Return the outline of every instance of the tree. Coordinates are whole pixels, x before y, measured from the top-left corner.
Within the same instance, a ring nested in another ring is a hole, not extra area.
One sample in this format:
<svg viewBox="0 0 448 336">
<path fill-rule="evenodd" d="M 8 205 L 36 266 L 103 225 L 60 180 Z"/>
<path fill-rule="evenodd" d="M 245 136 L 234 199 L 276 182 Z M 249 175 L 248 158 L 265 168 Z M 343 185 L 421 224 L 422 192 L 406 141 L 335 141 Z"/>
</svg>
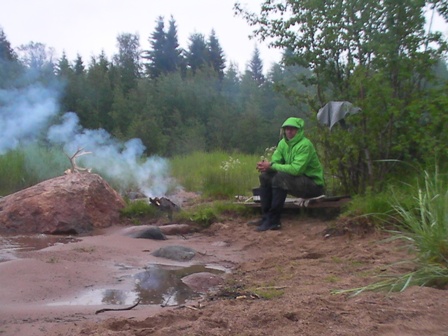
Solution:
<svg viewBox="0 0 448 336">
<path fill-rule="evenodd" d="M 77 100 L 77 112 L 80 118 L 80 122 L 85 128 L 94 129 L 102 128 L 109 132 L 113 129 L 112 121 L 109 115 L 113 101 L 113 89 L 111 69 L 112 65 L 108 60 L 104 52 L 97 57 L 92 57 L 86 72 L 77 72 L 75 67 L 75 80 Z"/>
<path fill-rule="evenodd" d="M 152 49 L 145 51 L 143 58 L 149 61 L 145 65 L 147 74 L 152 78 L 157 78 L 161 75 L 164 75 L 181 70 L 185 68 L 184 60 L 182 55 L 183 51 L 179 46 L 177 32 L 176 20 L 171 16 L 169 23 L 169 27 L 167 32 L 165 32 L 164 17 L 158 17 L 155 30 L 152 34 L 149 41 Z"/>
<path fill-rule="evenodd" d="M 353 124 L 350 132 L 332 132 L 331 136 L 323 131 L 322 148 L 331 150 L 326 151 L 329 174 L 339 176 L 346 192 L 363 192 L 369 185 L 381 188 L 381 183 L 390 171 L 390 166 L 374 163 L 383 159 L 422 160 L 426 156 L 415 144 L 415 130 L 420 116 L 413 106 L 427 95 L 425 83 L 431 80 L 431 69 L 446 50 L 446 45 L 439 34 L 427 33 L 424 28 L 424 6 L 432 2 L 416 0 L 399 1 L 385 0 L 342 0 L 317 2 L 296 0 L 292 1 L 267 0 L 262 3 L 260 16 L 243 10 L 236 4 L 236 9 L 255 29 L 254 34 L 262 39 L 271 39 L 273 46 L 287 50 L 285 61 L 289 64 L 308 68 L 313 72 L 311 77 L 302 77 L 303 84 L 316 90 L 313 96 L 309 90 L 300 97 L 308 102 L 311 111 L 316 111 L 330 100 L 347 100 L 362 108 L 363 112 L 351 118 Z M 427 134 L 429 138 L 439 134 Z"/>
<path fill-rule="evenodd" d="M 15 53 L 2 28 L 0 26 L 0 88 L 4 88 L 12 86 L 12 82 L 17 78 L 22 69 L 21 69 L 20 65 L 17 60 L 17 54 Z"/>
<path fill-rule="evenodd" d="M 258 47 L 255 47 L 252 57 L 249 63 L 247 71 L 253 79 L 255 81 L 260 85 L 264 84 L 265 78 L 263 72 L 263 63 L 260 57 L 260 53 Z"/>
<path fill-rule="evenodd" d="M 224 53 L 221 47 L 215 32 L 213 29 L 207 42 L 207 46 L 209 54 L 209 61 L 211 66 L 218 74 L 220 79 L 223 79 L 224 75 L 225 63 L 225 58 Z"/>
<path fill-rule="evenodd" d="M 8 61 L 8 62 L 17 60 L 17 56 L 12 47 L 6 36 L 6 35 L 1 27 L 0 28 L 0 60 L 3 61 Z"/>
<path fill-rule="evenodd" d="M 55 78 L 54 52 L 54 48 L 47 48 L 46 44 L 31 42 L 27 44 L 19 46 L 18 53 L 19 62 L 27 68 L 27 77 L 22 79 L 26 81 L 39 81 L 46 84 L 52 83 Z"/>
<path fill-rule="evenodd" d="M 19 58 L 22 63 L 29 68 L 34 70 L 47 71 L 50 69 L 53 70 L 54 64 L 53 62 L 54 52 L 53 48 L 47 48 L 45 44 L 41 43 L 31 42 L 25 45 L 21 45 L 18 49 L 19 53 Z"/>
<path fill-rule="evenodd" d="M 140 77 L 141 66 L 140 61 L 140 44 L 138 35 L 131 34 L 125 33 L 127 34 L 121 34 L 117 37 L 118 53 L 113 58 L 113 62 L 119 74 L 122 88 L 125 95 L 131 90 L 136 88 L 137 82 Z"/>
<path fill-rule="evenodd" d="M 167 68 L 163 69 L 164 74 L 168 73 L 175 72 L 182 68 L 183 66 L 182 50 L 179 46 L 177 33 L 177 29 L 176 22 L 172 16 L 169 22 L 169 28 L 166 34 L 165 45 L 165 53 L 164 57 L 166 58 L 166 67 Z"/>
<path fill-rule="evenodd" d="M 151 35 L 149 42 L 152 48 L 144 52 L 144 59 L 149 61 L 145 63 L 146 73 L 152 78 L 156 78 L 160 76 L 165 71 L 166 67 L 166 60 L 165 56 L 166 46 L 166 35 L 164 29 L 164 17 L 159 16 L 156 22 L 156 26 L 155 30 Z"/>
<path fill-rule="evenodd" d="M 77 54 L 77 56 L 75 62 L 74 69 L 74 73 L 78 76 L 84 75 L 85 73 L 85 68 L 83 60 L 81 56 L 82 55 Z"/>
<path fill-rule="evenodd" d="M 195 33 L 190 35 L 189 40 L 189 44 L 186 57 L 188 67 L 192 70 L 193 74 L 197 72 L 199 69 L 207 67 L 209 64 L 209 58 L 207 45 L 204 35 L 199 33 Z"/>
</svg>

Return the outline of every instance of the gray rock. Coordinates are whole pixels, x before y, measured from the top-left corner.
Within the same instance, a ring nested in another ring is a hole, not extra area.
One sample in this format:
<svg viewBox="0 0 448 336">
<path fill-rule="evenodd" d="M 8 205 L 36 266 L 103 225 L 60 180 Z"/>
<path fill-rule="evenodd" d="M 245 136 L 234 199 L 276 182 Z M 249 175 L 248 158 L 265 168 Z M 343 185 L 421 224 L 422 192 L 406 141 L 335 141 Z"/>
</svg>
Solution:
<svg viewBox="0 0 448 336">
<path fill-rule="evenodd" d="M 165 235 L 162 232 L 159 227 L 155 226 L 149 226 L 141 231 L 133 233 L 131 236 L 134 238 L 150 239 L 157 240 L 165 240 L 167 239 Z"/>
<path fill-rule="evenodd" d="M 223 284 L 224 280 L 221 276 L 212 273 L 206 272 L 199 272 L 186 276 L 181 279 L 183 283 L 184 283 L 193 290 L 197 292 L 205 293 L 209 291 L 213 288 L 215 288 L 220 285 Z"/>
<path fill-rule="evenodd" d="M 153 256 L 165 258 L 178 261 L 188 261 L 194 258 L 196 254 L 195 250 L 191 248 L 182 246 L 172 245 L 173 246 L 168 246 L 162 247 L 153 252 L 152 253 Z"/>
</svg>

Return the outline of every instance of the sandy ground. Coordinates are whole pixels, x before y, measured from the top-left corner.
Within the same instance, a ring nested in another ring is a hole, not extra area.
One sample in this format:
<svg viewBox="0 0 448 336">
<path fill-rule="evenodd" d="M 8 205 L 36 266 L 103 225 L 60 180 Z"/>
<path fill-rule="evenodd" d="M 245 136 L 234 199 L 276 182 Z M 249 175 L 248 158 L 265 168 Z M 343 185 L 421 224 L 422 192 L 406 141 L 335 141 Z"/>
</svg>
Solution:
<svg viewBox="0 0 448 336">
<path fill-rule="evenodd" d="M 123 227 L 115 226 L 96 235 L 82 238 L 78 241 L 54 246 L 36 251 L 16 252 L 18 259 L 0 262 L 0 335 L 28 335 L 32 336 L 55 335 L 342 335 L 448 335 L 448 291 L 429 288 L 413 287 L 401 293 L 366 292 L 354 297 L 332 293 L 336 289 L 348 289 L 363 286 L 390 272 L 388 265 L 408 257 L 407 253 L 396 243 L 384 243 L 385 234 L 378 232 L 353 232 L 349 234 L 325 237 L 325 231 L 333 222 L 289 212 L 284 217 L 282 230 L 259 233 L 254 231 L 245 218 L 228 218 L 225 222 L 215 224 L 205 231 L 184 236 L 170 236 L 166 241 L 151 241 L 123 236 Z M 205 297 L 193 299 L 180 306 L 168 306 L 141 304 L 129 311 L 111 311 L 95 314 L 98 309 L 129 306 L 128 302 L 119 306 L 95 302 L 75 303 L 85 293 L 100 288 L 123 288 L 128 286 L 130 276 L 149 264 L 158 263 L 178 265 L 220 265 L 232 271 L 225 275 L 225 284 Z M 191 247 L 199 252 L 191 262 L 174 262 L 151 256 L 150 252 L 164 245 L 181 245 Z"/>
</svg>

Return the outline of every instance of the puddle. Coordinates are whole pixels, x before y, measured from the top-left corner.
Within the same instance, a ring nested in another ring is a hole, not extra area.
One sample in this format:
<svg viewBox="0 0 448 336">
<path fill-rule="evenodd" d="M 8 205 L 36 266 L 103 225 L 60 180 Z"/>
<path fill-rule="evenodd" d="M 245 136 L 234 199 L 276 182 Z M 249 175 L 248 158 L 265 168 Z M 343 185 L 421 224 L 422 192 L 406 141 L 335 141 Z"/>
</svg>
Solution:
<svg viewBox="0 0 448 336">
<path fill-rule="evenodd" d="M 178 267 L 153 264 L 148 267 L 143 271 L 128 277 L 127 284 L 121 284 L 124 288 L 93 289 L 83 293 L 75 299 L 63 302 L 51 303 L 50 306 L 69 305 L 131 305 L 140 300 L 140 304 L 170 306 L 183 304 L 188 300 L 201 297 L 201 293 L 196 292 L 191 289 L 180 280 L 187 275 L 202 272 L 207 272 L 215 274 L 222 274 L 227 271 L 220 267 L 197 265 L 186 267 Z"/>
<path fill-rule="evenodd" d="M 59 244 L 66 244 L 71 242 L 75 242 L 81 240 L 70 236 L 59 236 L 40 234 L 35 235 L 24 235 L 16 236 L 0 237 L 0 262 L 3 262 L 11 260 L 18 259 L 17 254 L 18 252 L 29 251 L 33 251 L 42 249 Z"/>
</svg>

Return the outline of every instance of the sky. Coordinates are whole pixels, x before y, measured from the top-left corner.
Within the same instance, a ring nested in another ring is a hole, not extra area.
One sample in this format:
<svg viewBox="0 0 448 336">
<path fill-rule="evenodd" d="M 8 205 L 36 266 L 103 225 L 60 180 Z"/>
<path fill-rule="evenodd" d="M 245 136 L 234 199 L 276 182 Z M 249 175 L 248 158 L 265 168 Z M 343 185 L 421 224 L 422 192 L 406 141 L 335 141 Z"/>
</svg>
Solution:
<svg viewBox="0 0 448 336">
<path fill-rule="evenodd" d="M 228 62 L 236 63 L 241 71 L 244 71 L 253 54 L 255 46 L 259 48 L 265 71 L 269 69 L 273 62 L 280 62 L 281 51 L 270 48 L 264 43 L 249 38 L 252 29 L 242 17 L 234 15 L 233 6 L 236 0 L 12 0 L 0 0 L 0 26 L 14 49 L 30 42 L 42 43 L 55 49 L 57 59 L 65 52 L 70 61 L 75 60 L 79 53 L 85 62 L 89 62 L 92 56 L 97 56 L 104 50 L 109 58 L 118 51 L 117 44 L 117 35 L 124 33 L 139 34 L 141 49 L 150 49 L 149 39 L 156 26 L 156 21 L 159 16 L 164 17 L 166 29 L 171 15 L 176 20 L 179 43 L 182 48 L 187 48 L 190 34 L 201 33 L 207 38 L 214 29 Z M 240 0 L 241 4 L 254 11 L 258 11 L 263 0 Z"/>
<path fill-rule="evenodd" d="M 207 38 L 214 29 L 228 62 L 236 63 L 241 71 L 244 71 L 253 54 L 255 46 L 259 48 L 265 71 L 269 70 L 272 64 L 280 61 L 281 53 L 278 49 L 269 48 L 266 42 L 249 39 L 252 29 L 243 18 L 234 14 L 233 6 L 236 0 L 0 0 L 0 24 L 13 48 L 32 42 L 38 42 L 54 48 L 56 58 L 60 57 L 64 50 L 69 60 L 74 61 L 79 53 L 85 62 L 89 62 L 92 56 L 98 56 L 103 50 L 110 59 L 117 51 L 117 36 L 124 33 L 139 34 L 141 49 L 150 49 L 149 39 L 156 26 L 156 21 L 159 16 L 164 17 L 166 28 L 172 15 L 177 24 L 179 43 L 182 48 L 187 48 L 190 34 L 201 33 Z M 239 0 L 242 5 L 258 13 L 263 0 Z M 431 29 L 439 30 L 448 36 L 448 29 L 441 19 L 436 17 Z"/>
</svg>

